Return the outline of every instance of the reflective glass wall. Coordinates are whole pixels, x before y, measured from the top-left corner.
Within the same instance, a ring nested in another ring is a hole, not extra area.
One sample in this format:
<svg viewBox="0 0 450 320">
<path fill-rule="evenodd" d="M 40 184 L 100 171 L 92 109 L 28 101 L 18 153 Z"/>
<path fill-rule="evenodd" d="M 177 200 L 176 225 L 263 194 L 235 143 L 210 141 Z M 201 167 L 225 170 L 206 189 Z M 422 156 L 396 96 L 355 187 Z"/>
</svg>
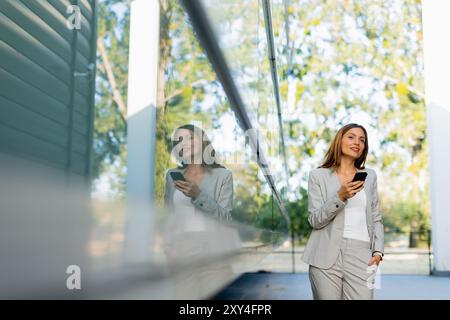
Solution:
<svg viewBox="0 0 450 320">
<path fill-rule="evenodd" d="M 253 133 L 243 129 L 223 89 L 216 72 L 194 34 L 184 9 L 177 3 L 173 4 L 169 24 L 161 25 L 165 39 L 161 39 L 161 53 L 170 52 L 161 67 L 164 75 L 164 106 L 158 109 L 158 152 L 156 156 L 155 190 L 157 202 L 166 209 L 160 216 L 162 225 L 166 224 L 161 238 L 170 254 L 164 258 L 169 263 L 179 261 L 206 261 L 216 255 L 232 258 L 228 265 L 232 278 L 242 272 L 259 270 L 261 259 L 285 242 L 289 242 L 289 222 L 279 207 L 283 200 L 281 191 L 287 186 L 281 150 L 280 131 L 269 64 L 267 41 L 263 11 L 260 1 L 204 1 L 203 6 L 226 61 L 226 65 L 242 99 L 243 105 L 239 111 L 246 114 L 253 126 Z M 261 155 L 267 160 L 265 171 L 258 165 L 257 154 L 251 146 L 252 135 L 256 137 Z M 215 151 L 213 165 L 207 165 L 204 158 L 211 155 L 211 150 Z M 188 182 L 178 183 L 176 173 L 182 173 Z M 271 181 L 279 194 L 275 195 L 267 179 Z M 200 151 L 200 159 L 188 156 Z M 204 281 L 203 276 L 199 275 L 197 281 Z"/>
<path fill-rule="evenodd" d="M 179 1 L 160 1 L 160 29 L 156 113 L 156 133 L 152 204 L 134 205 L 134 195 L 126 184 L 132 169 L 130 159 L 130 136 L 126 134 L 137 115 L 130 115 L 124 123 L 118 108 L 130 89 L 127 74 L 121 74 L 121 63 L 129 63 L 122 58 L 133 55 L 128 49 L 130 29 L 130 7 L 105 3 L 100 7 L 99 36 L 105 47 L 99 46 L 95 130 L 95 167 L 100 172 L 94 181 L 92 199 L 93 223 L 88 247 L 92 270 L 92 281 L 102 278 L 97 275 L 108 269 L 118 280 L 140 275 L 152 280 L 145 283 L 149 290 L 141 293 L 150 298 L 203 298 L 211 295 L 244 272 L 261 270 L 274 271 L 274 260 L 266 257 L 283 246 L 290 244 L 289 225 L 286 212 L 282 212 L 286 182 L 280 143 L 280 132 L 268 57 L 267 41 L 263 11 L 260 1 L 203 2 L 204 8 L 226 62 L 223 66 L 228 68 L 243 103 L 240 110 L 233 108 L 217 73 L 193 29 L 191 20 Z M 122 94 L 121 99 L 109 92 L 108 59 L 116 80 L 116 87 Z M 238 113 L 248 118 L 252 126 L 252 131 L 245 130 L 237 117 Z M 116 20 L 118 33 L 114 33 L 109 29 Z M 260 151 L 259 158 L 254 147 L 255 140 Z M 261 158 L 267 160 L 262 171 Z M 289 261 L 286 267 L 290 270 L 292 265 Z M 174 182 L 180 179 L 186 182 Z"/>
</svg>

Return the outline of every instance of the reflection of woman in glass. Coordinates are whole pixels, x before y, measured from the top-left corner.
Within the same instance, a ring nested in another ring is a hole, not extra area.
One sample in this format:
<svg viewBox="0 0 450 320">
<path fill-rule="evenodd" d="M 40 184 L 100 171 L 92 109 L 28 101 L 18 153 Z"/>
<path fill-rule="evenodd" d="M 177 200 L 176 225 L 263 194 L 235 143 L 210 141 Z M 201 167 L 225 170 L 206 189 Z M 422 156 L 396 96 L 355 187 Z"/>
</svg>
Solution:
<svg viewBox="0 0 450 320">
<path fill-rule="evenodd" d="M 368 137 L 365 128 L 357 124 L 348 124 L 338 131 L 327 152 L 325 162 L 317 169 L 310 171 L 308 186 L 308 202 L 309 222 L 313 229 L 304 252 L 303 259 L 309 265 L 309 275 L 314 299 L 373 299 L 374 273 L 383 256 L 383 248 L 384 234 L 381 214 L 379 208 L 376 171 L 364 167 L 368 150 Z M 367 174 L 364 181 L 353 182 L 356 172 L 363 172 Z"/>
<path fill-rule="evenodd" d="M 174 143 L 173 147 L 175 156 L 180 163 L 178 168 L 169 170 L 166 177 L 165 205 L 176 211 L 180 206 L 183 207 L 184 211 L 188 210 L 194 213 L 200 211 L 208 214 L 221 220 L 230 220 L 233 200 L 233 180 L 231 171 L 216 163 L 215 160 L 215 151 L 203 130 L 193 125 L 188 124 L 180 127 L 175 130 L 173 139 Z M 180 172 L 184 177 L 186 181 L 178 180 L 174 181 L 171 176 L 171 172 Z"/>
<path fill-rule="evenodd" d="M 216 163 L 214 158 L 215 152 L 204 131 L 192 125 L 183 125 L 175 130 L 173 138 L 173 153 L 179 163 L 178 168 L 168 170 L 166 177 L 165 204 L 170 212 L 166 231 L 165 244 L 165 250 L 169 265 L 169 270 L 173 266 L 176 270 L 177 262 L 191 264 L 189 268 L 183 267 L 183 273 L 176 273 L 174 277 L 175 287 L 175 298 L 190 299 L 198 299 L 210 294 L 221 285 L 221 279 L 232 277 L 232 271 L 229 265 L 220 263 L 213 265 L 206 263 L 212 257 L 216 257 L 236 247 L 237 241 L 231 229 L 218 223 L 218 220 L 230 220 L 233 200 L 233 180 L 231 171 Z M 181 173 L 186 181 L 178 180 L 175 174 L 172 179 L 173 172 Z"/>
</svg>

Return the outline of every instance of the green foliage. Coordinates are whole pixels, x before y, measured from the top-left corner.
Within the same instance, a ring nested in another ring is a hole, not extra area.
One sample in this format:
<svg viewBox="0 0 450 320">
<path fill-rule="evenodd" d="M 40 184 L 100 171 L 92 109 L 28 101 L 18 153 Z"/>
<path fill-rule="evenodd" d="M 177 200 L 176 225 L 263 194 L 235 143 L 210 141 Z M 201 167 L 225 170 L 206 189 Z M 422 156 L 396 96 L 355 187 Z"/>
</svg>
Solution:
<svg viewBox="0 0 450 320">
<path fill-rule="evenodd" d="M 267 204 L 270 200 L 269 196 L 261 192 L 261 188 L 262 184 L 257 175 L 258 171 L 258 167 L 253 163 L 247 168 L 237 168 L 233 170 L 233 178 L 235 181 L 234 191 L 235 195 L 232 215 L 234 220 L 248 224 L 253 225 L 257 218 L 263 206 Z M 270 230 L 270 227 L 266 228 Z"/>
<path fill-rule="evenodd" d="M 303 244 L 308 237 L 312 229 L 308 221 L 308 204 L 307 189 L 301 188 L 299 192 L 300 196 L 298 200 L 291 202 L 287 204 L 287 209 L 290 214 L 291 224 L 291 231 L 298 240 Z"/>
<path fill-rule="evenodd" d="M 99 52 L 97 52 L 97 69 L 94 132 L 93 161 L 93 178 L 95 179 L 106 173 L 109 174 L 110 187 L 119 197 L 124 195 L 125 187 L 126 157 L 126 121 L 117 104 L 114 100 L 112 90 L 105 69 L 105 64 Z M 114 5 L 122 4 L 122 1 L 114 0 L 103 0 L 99 2 L 98 38 L 103 41 L 115 77 L 117 88 L 123 100 L 127 102 L 128 64 L 129 30 L 130 15 L 128 4 L 123 4 L 124 11 L 122 16 L 118 16 L 117 12 L 112 9 Z"/>
<path fill-rule="evenodd" d="M 195 121 L 200 121 L 207 124 L 212 121 L 211 116 L 194 107 L 201 103 L 207 94 L 206 85 L 217 86 L 215 75 L 203 51 L 191 29 L 186 23 L 187 19 L 186 15 L 178 1 L 169 0 L 162 6 L 161 17 L 161 23 L 160 56 L 160 68 L 163 72 L 165 80 L 159 83 L 163 88 L 164 95 L 159 99 L 157 107 L 157 127 L 155 169 L 155 199 L 158 204 L 162 204 L 165 186 L 165 171 L 175 165 L 170 159 L 171 143 L 171 135 L 176 127 Z"/>
</svg>

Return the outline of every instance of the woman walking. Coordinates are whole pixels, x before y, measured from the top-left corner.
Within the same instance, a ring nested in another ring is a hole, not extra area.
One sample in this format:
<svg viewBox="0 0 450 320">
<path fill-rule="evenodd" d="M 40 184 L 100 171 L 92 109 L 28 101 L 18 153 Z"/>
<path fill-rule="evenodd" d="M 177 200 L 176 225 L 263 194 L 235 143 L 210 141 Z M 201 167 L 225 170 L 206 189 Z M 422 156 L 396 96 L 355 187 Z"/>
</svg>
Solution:
<svg viewBox="0 0 450 320">
<path fill-rule="evenodd" d="M 378 266 L 383 257 L 384 243 L 384 235 L 382 219 L 379 207 L 376 171 L 364 167 L 368 151 L 368 139 L 367 132 L 363 126 L 352 123 L 341 128 L 337 133 L 328 149 L 324 163 L 318 168 L 310 172 L 308 184 L 308 220 L 313 229 L 303 255 L 303 261 L 309 264 L 309 276 L 314 299 L 373 299 L 373 284 L 374 274 L 370 272 L 371 267 Z M 365 172 L 360 179 L 365 181 L 355 181 L 355 174 L 359 172 Z"/>
</svg>

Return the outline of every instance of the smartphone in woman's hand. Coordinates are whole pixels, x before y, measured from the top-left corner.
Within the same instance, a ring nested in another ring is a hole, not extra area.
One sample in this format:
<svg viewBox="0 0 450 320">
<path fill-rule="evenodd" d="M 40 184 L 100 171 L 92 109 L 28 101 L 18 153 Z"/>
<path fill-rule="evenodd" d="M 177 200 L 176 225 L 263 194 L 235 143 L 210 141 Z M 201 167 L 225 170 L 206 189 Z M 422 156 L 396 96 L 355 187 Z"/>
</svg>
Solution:
<svg viewBox="0 0 450 320">
<path fill-rule="evenodd" d="M 179 172 L 170 172 L 170 174 L 174 182 L 177 181 L 181 180 L 182 181 L 186 181 L 186 179 L 185 179 L 183 174 Z"/>
<path fill-rule="evenodd" d="M 357 172 L 354 177 L 352 181 L 352 182 L 361 181 L 365 181 L 366 177 L 367 177 L 367 173 L 365 172 Z"/>
</svg>

